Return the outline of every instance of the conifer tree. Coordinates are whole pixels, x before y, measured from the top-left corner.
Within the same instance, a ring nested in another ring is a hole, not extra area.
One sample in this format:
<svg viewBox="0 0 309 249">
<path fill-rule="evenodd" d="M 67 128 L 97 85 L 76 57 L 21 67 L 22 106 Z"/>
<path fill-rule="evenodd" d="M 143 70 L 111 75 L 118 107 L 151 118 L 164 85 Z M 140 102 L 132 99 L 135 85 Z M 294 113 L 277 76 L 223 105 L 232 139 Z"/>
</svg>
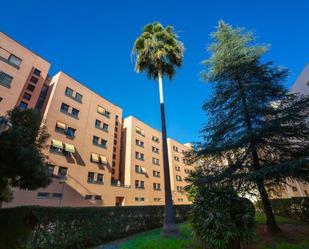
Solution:
<svg viewBox="0 0 309 249">
<path fill-rule="evenodd" d="M 309 130 L 308 126 L 309 106 L 309 98 L 289 93 L 283 84 L 288 75 L 288 69 L 281 67 L 276 67 L 272 61 L 267 62 L 262 58 L 268 51 L 270 46 L 254 44 L 255 38 L 253 34 L 243 29 L 233 27 L 220 20 L 216 31 L 212 34 L 213 42 L 208 48 L 210 56 L 204 63 L 206 69 L 202 74 L 205 81 L 211 83 L 213 87 L 213 96 L 203 104 L 203 109 L 208 113 L 208 119 L 202 131 L 203 143 L 197 144 L 192 159 L 203 162 L 201 168 L 191 179 L 194 185 L 217 182 L 232 184 L 242 193 L 258 192 L 259 196 L 262 201 L 267 220 L 267 227 L 269 231 L 275 232 L 280 231 L 275 219 L 269 199 L 270 190 L 276 190 L 276 187 L 285 183 L 288 177 L 308 182 L 309 168 L 308 162 L 309 148 Z"/>
</svg>

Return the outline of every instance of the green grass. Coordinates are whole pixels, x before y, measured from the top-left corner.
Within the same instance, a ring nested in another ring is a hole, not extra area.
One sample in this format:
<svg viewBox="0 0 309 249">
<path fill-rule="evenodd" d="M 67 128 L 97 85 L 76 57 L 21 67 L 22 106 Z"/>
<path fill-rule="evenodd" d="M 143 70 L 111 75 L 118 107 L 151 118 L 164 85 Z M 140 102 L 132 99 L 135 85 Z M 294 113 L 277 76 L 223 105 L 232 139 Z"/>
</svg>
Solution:
<svg viewBox="0 0 309 249">
<path fill-rule="evenodd" d="M 161 234 L 161 229 L 157 229 L 141 233 L 134 236 L 130 238 L 125 242 L 123 242 L 120 246 L 121 249 L 201 249 L 197 241 L 194 237 L 191 225 L 188 223 L 184 223 L 179 225 L 180 233 L 180 237 L 176 238 L 162 238 L 160 232 Z M 270 243 L 263 240 L 263 238 L 256 237 L 255 241 L 251 244 L 255 244 L 257 249 L 309 249 L 309 239 L 296 239 L 295 243 L 291 244 L 291 241 L 287 242 L 287 240 L 283 237 L 276 237 L 274 241 Z M 303 223 L 288 218 L 276 216 L 277 224 L 303 224 Z M 266 218 L 264 214 L 256 213 L 256 224 L 261 225 L 266 224 Z"/>
<path fill-rule="evenodd" d="M 282 224 L 300 224 L 301 222 L 299 221 L 287 218 L 286 217 L 276 216 L 276 220 L 279 225 Z M 266 224 L 266 216 L 264 214 L 260 213 L 256 213 L 256 224 L 262 225 L 260 224 Z"/>
<path fill-rule="evenodd" d="M 160 234 L 162 229 L 157 229 L 139 234 L 133 237 L 119 247 L 122 249 L 177 249 L 186 248 L 195 249 L 200 248 L 194 238 L 190 224 L 184 223 L 179 225 L 180 234 L 180 238 L 162 238 Z"/>
</svg>

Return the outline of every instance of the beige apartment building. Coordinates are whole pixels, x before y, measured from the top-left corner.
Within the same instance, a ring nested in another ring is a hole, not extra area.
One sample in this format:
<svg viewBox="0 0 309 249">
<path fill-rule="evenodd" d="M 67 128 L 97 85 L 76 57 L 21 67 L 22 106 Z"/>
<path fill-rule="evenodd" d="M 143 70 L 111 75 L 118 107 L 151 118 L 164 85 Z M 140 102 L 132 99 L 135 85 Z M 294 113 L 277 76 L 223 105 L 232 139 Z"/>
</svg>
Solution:
<svg viewBox="0 0 309 249">
<path fill-rule="evenodd" d="M 122 157 L 123 159 L 121 168 L 123 169 L 124 175 L 124 183 L 136 189 L 136 201 L 146 205 L 160 205 L 164 204 L 164 188 L 162 142 L 162 137 L 160 132 L 132 116 L 124 119 L 123 125 L 122 142 L 123 146 Z M 194 167 L 193 165 L 187 165 L 184 158 L 187 151 L 191 149 L 189 144 L 184 145 L 172 139 L 168 138 L 168 147 L 169 163 L 171 183 L 172 196 L 174 204 L 189 204 L 184 188 L 187 184 L 185 180 Z"/>
<path fill-rule="evenodd" d="M 168 145 L 169 163 L 170 167 L 171 185 L 173 199 L 175 204 L 190 204 L 188 198 L 184 189 L 188 184 L 185 180 L 194 169 L 195 164 L 189 165 L 186 160 L 185 156 L 191 149 L 191 144 L 182 144 L 168 137 L 167 141 Z"/>
<path fill-rule="evenodd" d="M 48 71 L 50 67 L 50 64 L 42 58 L 21 45 L 2 32 L 0 32 L 0 116 L 5 115 L 6 112 L 17 106 L 18 106 L 22 109 L 31 108 L 39 108 L 41 103 L 39 100 L 40 98 L 40 94 L 46 80 Z"/>
</svg>

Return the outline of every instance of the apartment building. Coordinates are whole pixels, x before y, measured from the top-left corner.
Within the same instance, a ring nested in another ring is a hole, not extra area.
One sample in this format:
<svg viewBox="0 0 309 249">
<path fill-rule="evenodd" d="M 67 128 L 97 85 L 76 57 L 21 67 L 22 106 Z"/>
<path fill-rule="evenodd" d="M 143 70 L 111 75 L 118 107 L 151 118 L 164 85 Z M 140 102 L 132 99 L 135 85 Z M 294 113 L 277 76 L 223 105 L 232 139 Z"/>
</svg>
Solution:
<svg viewBox="0 0 309 249">
<path fill-rule="evenodd" d="M 194 170 L 195 164 L 189 165 L 185 157 L 188 152 L 192 149 L 192 145 L 188 143 L 189 144 L 182 144 L 168 137 L 167 141 L 168 147 L 169 161 L 170 169 L 171 185 L 172 193 L 174 204 L 190 204 L 188 198 L 184 189 L 188 184 L 186 181 L 186 179 L 193 170 Z"/>
<path fill-rule="evenodd" d="M 0 32 L 0 116 L 4 116 L 6 112 L 17 106 L 18 106 L 22 109 L 32 108 L 36 108 L 40 95 L 42 89 L 46 80 L 48 71 L 50 67 L 50 63 L 21 45 L 2 32 Z"/>
<path fill-rule="evenodd" d="M 133 116 L 129 116 L 123 120 L 122 145 L 122 158 L 123 180 L 125 185 L 128 185 L 134 188 L 134 201 L 131 205 L 164 205 L 164 184 L 163 167 L 162 144 L 162 137 L 160 132 L 142 122 Z"/>
<path fill-rule="evenodd" d="M 51 80 L 49 87 L 46 104 L 42 111 L 43 113 L 43 121 L 46 125 L 50 136 L 48 143 L 49 147 L 45 151 L 49 159 L 50 163 L 48 167 L 48 171 L 53 180 L 52 184 L 46 188 L 35 191 L 16 191 L 12 205 L 25 205 L 33 204 L 53 206 L 61 205 L 62 206 L 112 206 L 118 204 L 115 196 L 122 197 L 122 192 L 126 192 L 127 189 L 120 191 L 118 186 L 115 187 L 111 184 L 119 178 L 119 168 L 122 119 L 122 109 L 93 92 L 77 81 L 63 72 L 58 72 Z"/>
</svg>

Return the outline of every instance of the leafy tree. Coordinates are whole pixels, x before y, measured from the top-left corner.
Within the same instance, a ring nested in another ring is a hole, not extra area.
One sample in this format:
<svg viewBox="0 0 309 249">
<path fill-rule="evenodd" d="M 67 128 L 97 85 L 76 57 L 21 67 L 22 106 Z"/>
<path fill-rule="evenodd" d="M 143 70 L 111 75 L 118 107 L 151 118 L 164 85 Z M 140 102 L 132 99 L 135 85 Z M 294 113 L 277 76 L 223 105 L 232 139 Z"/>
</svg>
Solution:
<svg viewBox="0 0 309 249">
<path fill-rule="evenodd" d="M 196 235 L 206 248 L 215 249 L 225 249 L 227 248 L 240 249 L 243 242 L 247 242 L 254 237 L 254 231 L 255 209 L 253 204 L 248 199 L 239 197 L 236 192 L 231 186 L 213 185 L 209 185 L 196 187 L 191 193 L 195 193 L 191 196 L 192 200 L 191 219 L 193 229 Z"/>
<path fill-rule="evenodd" d="M 176 35 L 172 26 L 163 27 L 161 23 L 155 22 L 145 26 L 141 35 L 136 40 L 133 47 L 133 52 L 136 56 L 135 70 L 139 73 L 145 71 L 149 79 L 158 80 L 159 85 L 161 118 L 162 130 L 162 140 L 163 162 L 164 173 L 165 195 L 165 218 L 162 235 L 167 236 L 179 233 L 174 221 L 174 213 L 172 203 L 172 199 L 169 168 L 168 153 L 166 135 L 166 128 L 165 113 L 163 91 L 163 78 L 166 77 L 172 79 L 176 72 L 176 68 L 181 66 L 183 58 L 183 54 L 184 48 L 182 43 L 178 40 L 178 36 Z"/>
<path fill-rule="evenodd" d="M 285 184 L 287 177 L 292 177 L 298 180 L 309 181 L 309 166 L 308 162 L 309 148 L 309 129 L 308 125 L 309 103 L 308 97 L 288 93 L 283 84 L 288 75 L 288 69 L 280 67 L 276 67 L 272 61 L 265 62 L 262 58 L 268 51 L 269 46 L 254 44 L 255 39 L 252 33 L 239 28 L 234 28 L 220 20 L 216 31 L 212 34 L 213 42 L 208 48 L 210 56 L 204 63 L 206 70 L 201 74 L 206 82 L 212 83 L 214 93 L 210 99 L 204 103 L 203 108 L 208 114 L 208 119 L 202 131 L 204 141 L 196 146 L 193 159 L 202 162 L 203 173 L 191 178 L 195 186 L 211 182 L 216 182 L 233 184 L 242 193 L 253 193 L 257 190 L 262 201 L 267 220 L 268 231 L 279 231 L 269 200 L 269 190 L 276 190 L 276 186 Z"/>
<path fill-rule="evenodd" d="M 8 112 L 8 119 L 11 125 L 9 129 L 0 134 L 0 201 L 9 201 L 11 196 L 11 187 L 16 187 L 23 189 L 33 190 L 38 188 L 47 186 L 51 181 L 46 172 L 46 157 L 42 151 L 45 146 L 46 141 L 49 136 L 45 125 L 41 125 L 41 120 L 40 115 L 33 110 L 26 110 L 24 111 L 17 108 Z"/>
</svg>

